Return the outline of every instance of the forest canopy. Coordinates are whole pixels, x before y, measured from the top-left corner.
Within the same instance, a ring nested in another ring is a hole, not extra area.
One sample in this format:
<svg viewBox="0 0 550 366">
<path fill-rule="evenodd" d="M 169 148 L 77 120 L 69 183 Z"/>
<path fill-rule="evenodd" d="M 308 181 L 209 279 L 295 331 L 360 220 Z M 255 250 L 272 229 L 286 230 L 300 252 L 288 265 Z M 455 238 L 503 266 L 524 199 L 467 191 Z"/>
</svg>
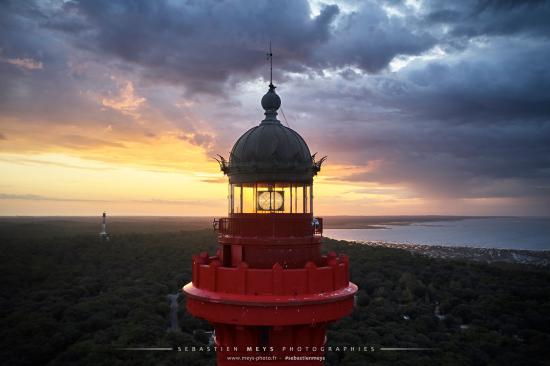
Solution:
<svg viewBox="0 0 550 366">
<path fill-rule="evenodd" d="M 216 252 L 216 236 L 206 222 L 151 224 L 120 223 L 110 242 L 101 242 L 85 223 L 50 222 L 24 223 L 2 220 L 1 225 L 0 271 L 2 276 L 0 321 L 2 336 L 0 357 L 6 365 L 141 365 L 160 364 L 215 365 L 215 352 L 178 352 L 176 347 L 208 346 L 210 324 L 186 313 L 182 294 L 178 298 L 179 331 L 168 333 L 170 305 L 166 295 L 181 293 L 181 287 L 190 281 L 191 256 L 201 251 Z M 355 310 L 351 315 L 329 326 L 328 345 L 374 347 L 373 352 L 327 352 L 327 365 L 420 365 L 429 364 L 452 365 L 509 365 L 518 364 L 543 365 L 550 357 L 547 346 L 550 342 L 550 273 L 547 269 L 515 264 L 485 264 L 466 261 L 428 258 L 399 249 L 372 247 L 324 238 L 324 250 L 345 253 L 350 256 L 351 280 L 359 286 Z M 383 352 L 379 347 L 428 347 L 436 350 L 411 352 Z M 175 351 L 142 352 L 119 351 L 125 347 L 166 347 Z"/>
</svg>

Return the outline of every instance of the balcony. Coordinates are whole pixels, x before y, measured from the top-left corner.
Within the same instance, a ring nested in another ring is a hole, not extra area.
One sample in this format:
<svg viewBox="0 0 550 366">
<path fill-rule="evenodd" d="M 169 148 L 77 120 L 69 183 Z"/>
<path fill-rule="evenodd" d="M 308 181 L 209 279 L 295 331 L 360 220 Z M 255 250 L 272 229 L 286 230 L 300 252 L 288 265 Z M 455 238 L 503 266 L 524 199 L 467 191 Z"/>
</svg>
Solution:
<svg viewBox="0 0 550 366">
<path fill-rule="evenodd" d="M 323 226 L 323 218 L 312 218 L 312 214 L 235 214 L 230 217 L 222 218 L 218 220 L 214 220 L 214 229 L 218 231 L 221 236 L 250 237 L 291 237 L 322 236 Z"/>
</svg>

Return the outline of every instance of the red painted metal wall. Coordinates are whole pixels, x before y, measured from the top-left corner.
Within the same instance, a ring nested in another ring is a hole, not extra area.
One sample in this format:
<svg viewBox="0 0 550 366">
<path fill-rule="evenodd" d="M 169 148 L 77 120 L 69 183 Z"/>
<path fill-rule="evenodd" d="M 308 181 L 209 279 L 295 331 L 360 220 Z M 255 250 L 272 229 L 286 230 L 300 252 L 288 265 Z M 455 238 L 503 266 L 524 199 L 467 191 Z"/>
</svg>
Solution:
<svg viewBox="0 0 550 366">
<path fill-rule="evenodd" d="M 351 312 L 357 287 L 349 281 L 349 262 L 347 257 L 333 253 L 321 256 L 322 219 L 314 219 L 311 214 L 235 214 L 219 220 L 219 255 L 212 256 L 202 253 L 193 257 L 192 282 L 184 287 L 189 312 L 212 323 L 215 329 L 215 342 L 217 347 L 230 347 L 217 353 L 218 365 L 251 365 L 251 359 L 257 360 L 253 365 L 321 365 L 326 340 L 325 331 L 327 323 L 337 320 Z M 297 361 L 284 358 L 293 357 L 303 357 Z M 271 358 L 259 362 L 258 357 Z"/>
</svg>

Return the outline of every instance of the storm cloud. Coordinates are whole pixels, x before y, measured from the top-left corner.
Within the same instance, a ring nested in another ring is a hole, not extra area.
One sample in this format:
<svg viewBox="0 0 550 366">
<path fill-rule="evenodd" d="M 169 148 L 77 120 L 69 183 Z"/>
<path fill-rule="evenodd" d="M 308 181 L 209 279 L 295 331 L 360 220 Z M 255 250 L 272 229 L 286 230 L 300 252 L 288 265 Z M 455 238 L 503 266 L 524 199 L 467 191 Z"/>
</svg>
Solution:
<svg viewBox="0 0 550 366">
<path fill-rule="evenodd" d="M 0 130 L 0 144 L 23 132 L 21 121 L 35 127 L 82 124 L 154 137 L 166 129 L 182 140 L 203 147 L 207 154 L 228 152 L 234 139 L 262 118 L 259 102 L 269 75 L 265 57 L 268 41 L 274 44 L 274 76 L 289 125 L 303 135 L 312 150 L 328 155 L 330 163 L 363 167 L 365 171 L 330 178 L 341 182 L 393 184 L 407 187 L 417 197 L 465 199 L 514 198 L 532 206 L 531 214 L 550 214 L 550 17 L 549 1 L 408 1 L 253 1 L 73 1 L 63 2 L 1 2 L 0 7 L 0 106 L 3 118 Z M 101 136 L 102 143 L 125 145 Z M 84 141 L 84 137 L 73 136 L 74 145 Z M 131 114 L 118 101 L 132 107 Z"/>
</svg>

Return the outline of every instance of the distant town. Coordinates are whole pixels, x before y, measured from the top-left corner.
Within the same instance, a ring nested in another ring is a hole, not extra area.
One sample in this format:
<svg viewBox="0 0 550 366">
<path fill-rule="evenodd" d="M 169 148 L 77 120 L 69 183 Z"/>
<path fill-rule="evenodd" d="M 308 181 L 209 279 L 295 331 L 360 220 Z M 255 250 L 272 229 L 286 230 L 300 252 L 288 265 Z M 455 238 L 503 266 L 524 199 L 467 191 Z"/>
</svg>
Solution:
<svg viewBox="0 0 550 366">
<path fill-rule="evenodd" d="M 449 246 L 425 245 L 417 244 L 402 244 L 372 241 L 361 241 L 360 243 L 371 246 L 379 247 L 396 248 L 423 255 L 434 258 L 455 259 L 464 259 L 487 263 L 500 262 L 528 264 L 542 267 L 546 267 L 550 265 L 550 252 L 544 251 L 486 248 L 465 247 L 459 246 L 455 247 Z"/>
</svg>

